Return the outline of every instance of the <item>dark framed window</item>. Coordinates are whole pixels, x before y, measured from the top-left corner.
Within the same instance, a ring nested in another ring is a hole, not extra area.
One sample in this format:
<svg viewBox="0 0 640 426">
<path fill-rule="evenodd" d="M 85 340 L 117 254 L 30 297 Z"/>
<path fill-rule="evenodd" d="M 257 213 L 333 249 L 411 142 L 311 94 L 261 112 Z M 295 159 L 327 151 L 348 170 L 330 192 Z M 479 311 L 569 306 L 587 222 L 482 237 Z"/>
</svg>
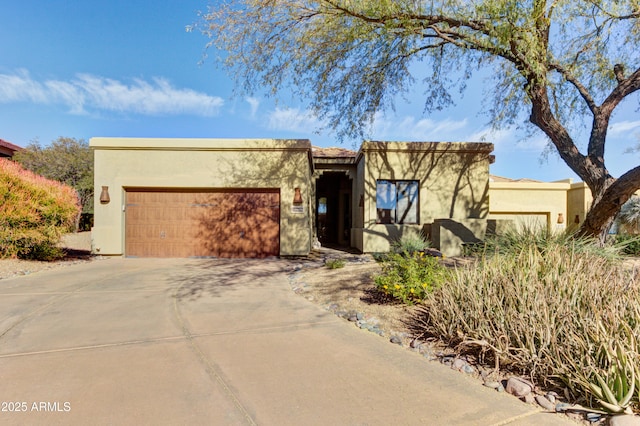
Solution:
<svg viewBox="0 0 640 426">
<path fill-rule="evenodd" d="M 419 182 L 411 180 L 378 180 L 376 190 L 377 223 L 390 224 L 418 224 L 418 204 Z"/>
</svg>

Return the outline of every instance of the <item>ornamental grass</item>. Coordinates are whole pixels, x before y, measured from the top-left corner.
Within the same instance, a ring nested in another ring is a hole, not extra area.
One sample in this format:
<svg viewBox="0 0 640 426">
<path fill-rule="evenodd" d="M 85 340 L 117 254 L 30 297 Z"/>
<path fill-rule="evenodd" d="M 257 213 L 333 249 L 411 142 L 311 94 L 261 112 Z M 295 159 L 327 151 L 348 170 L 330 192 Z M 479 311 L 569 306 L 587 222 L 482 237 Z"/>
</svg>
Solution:
<svg viewBox="0 0 640 426">
<path fill-rule="evenodd" d="M 539 385 L 565 387 L 576 401 L 611 412 L 630 411 L 638 402 L 637 389 L 630 393 L 634 395 L 626 402 L 632 382 L 636 388 L 640 362 L 640 348 L 635 337 L 640 335 L 640 289 L 637 270 L 623 265 L 617 258 L 614 248 L 599 248 L 595 241 L 551 234 L 529 235 L 512 239 L 510 245 L 493 241 L 474 267 L 455 269 L 447 283 L 427 295 L 415 318 L 417 329 L 422 335 L 437 339 L 455 348 L 461 353 L 473 353 L 481 361 L 500 369 L 527 376 Z"/>
</svg>

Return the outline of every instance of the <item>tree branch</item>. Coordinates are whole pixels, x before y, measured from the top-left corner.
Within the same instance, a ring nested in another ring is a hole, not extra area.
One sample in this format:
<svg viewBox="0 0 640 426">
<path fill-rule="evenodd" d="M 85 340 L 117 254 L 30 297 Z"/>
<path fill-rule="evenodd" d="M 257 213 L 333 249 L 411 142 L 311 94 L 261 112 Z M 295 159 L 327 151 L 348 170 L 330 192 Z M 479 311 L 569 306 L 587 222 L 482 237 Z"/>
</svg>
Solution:
<svg viewBox="0 0 640 426">
<path fill-rule="evenodd" d="M 549 69 L 557 71 L 565 80 L 575 87 L 580 95 L 584 100 L 591 112 L 595 114 L 598 108 L 595 101 L 586 87 L 565 68 L 559 64 L 553 63 L 549 63 Z"/>
<path fill-rule="evenodd" d="M 618 84 L 604 101 L 594 114 L 594 120 L 588 146 L 588 154 L 591 158 L 604 164 L 604 155 L 607 130 L 611 115 L 615 109 L 624 98 L 640 89 L 640 67 L 627 78 L 623 77 L 621 66 L 615 65 L 614 70 Z"/>
</svg>

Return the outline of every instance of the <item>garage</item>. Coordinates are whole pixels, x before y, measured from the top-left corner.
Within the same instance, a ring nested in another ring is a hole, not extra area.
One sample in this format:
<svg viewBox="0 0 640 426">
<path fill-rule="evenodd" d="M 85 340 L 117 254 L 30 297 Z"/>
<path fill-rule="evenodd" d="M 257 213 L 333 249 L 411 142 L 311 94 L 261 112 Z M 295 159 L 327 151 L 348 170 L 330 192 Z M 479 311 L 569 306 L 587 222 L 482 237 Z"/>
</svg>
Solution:
<svg viewBox="0 0 640 426">
<path fill-rule="evenodd" d="M 125 188 L 125 255 L 129 257 L 192 257 L 261 258 L 279 255 L 280 250 L 280 194 L 278 189 L 224 189 L 210 190 Z"/>
<path fill-rule="evenodd" d="M 99 195 L 94 202 L 94 225 L 92 229 L 92 252 L 104 256 L 178 258 L 193 257 L 258 258 L 277 256 L 304 256 L 310 252 L 313 232 L 312 224 L 313 170 L 311 143 L 307 140 L 244 139 L 91 138 L 90 146 L 94 153 L 94 183 Z"/>
</svg>

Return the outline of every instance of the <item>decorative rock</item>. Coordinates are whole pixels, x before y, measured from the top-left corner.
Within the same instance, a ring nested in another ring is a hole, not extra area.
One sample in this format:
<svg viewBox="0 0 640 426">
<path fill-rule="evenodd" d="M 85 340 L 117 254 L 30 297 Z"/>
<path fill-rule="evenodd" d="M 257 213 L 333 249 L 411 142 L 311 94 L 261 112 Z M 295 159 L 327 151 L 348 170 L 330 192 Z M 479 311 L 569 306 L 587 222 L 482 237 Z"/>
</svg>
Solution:
<svg viewBox="0 0 640 426">
<path fill-rule="evenodd" d="M 438 357 L 433 354 L 434 353 L 430 352 L 431 351 L 423 353 L 423 357 L 430 361 L 437 361 Z"/>
<path fill-rule="evenodd" d="M 636 426 L 640 425 L 640 417 L 632 415 L 617 415 L 611 417 L 609 421 L 609 426 Z"/>
<path fill-rule="evenodd" d="M 558 403 L 557 405 L 556 403 L 555 410 L 557 412 L 563 412 L 572 408 L 572 405 L 567 403 Z"/>
<path fill-rule="evenodd" d="M 503 386 L 502 383 L 495 381 L 490 381 L 482 383 L 485 386 L 494 389 L 499 392 L 505 391 Z"/>
<path fill-rule="evenodd" d="M 553 411 L 555 410 L 555 406 L 553 402 L 548 399 L 547 397 L 540 395 L 536 395 L 535 399 L 538 404 L 543 408 L 546 410 Z"/>
<path fill-rule="evenodd" d="M 453 356 L 447 355 L 443 355 L 445 356 L 442 356 L 441 362 L 446 365 L 447 365 L 451 366 L 455 359 Z"/>
<path fill-rule="evenodd" d="M 360 312 L 357 312 L 356 315 L 357 320 L 362 321 L 364 318 L 364 314 Z"/>
<path fill-rule="evenodd" d="M 424 254 L 429 256 L 442 258 L 443 256 L 442 252 L 432 248 L 428 248 L 421 251 L 424 253 Z"/>
<path fill-rule="evenodd" d="M 453 369 L 461 371 L 460 370 L 468 363 L 464 360 L 459 358 L 457 358 L 452 362 L 451 367 Z"/>
<path fill-rule="evenodd" d="M 545 396 L 551 403 L 555 404 L 557 399 L 558 395 L 556 392 L 550 391 Z"/>
<path fill-rule="evenodd" d="M 532 392 L 533 386 L 525 380 L 518 377 L 512 377 L 507 380 L 506 390 L 508 393 L 513 395 L 519 398 L 521 398 Z"/>
<path fill-rule="evenodd" d="M 419 349 L 420 348 L 422 344 L 419 340 L 415 339 L 413 339 L 410 343 L 410 347 Z"/>
<path fill-rule="evenodd" d="M 598 422 L 602 419 L 602 415 L 598 413 L 587 413 L 586 416 L 586 418 L 589 422 L 594 423 Z"/>
<path fill-rule="evenodd" d="M 366 321 L 374 325 L 378 325 L 380 322 L 380 320 L 374 317 L 371 317 Z"/>
<path fill-rule="evenodd" d="M 339 307 L 339 305 L 335 303 L 333 303 L 328 306 L 328 310 L 332 311 L 336 311 Z"/>
<path fill-rule="evenodd" d="M 468 364 L 467 364 L 462 367 L 461 371 L 466 374 L 475 374 L 476 372 L 475 368 L 472 366 Z"/>
<path fill-rule="evenodd" d="M 434 352 L 432 348 L 431 348 L 427 345 L 421 345 L 419 349 L 419 352 L 426 358 L 431 361 L 433 361 L 437 360 L 437 357 Z"/>
<path fill-rule="evenodd" d="M 357 320 L 357 319 L 356 315 L 349 315 L 348 317 L 348 321 L 352 322 L 356 322 Z"/>
<path fill-rule="evenodd" d="M 521 399 L 525 400 L 523 401 L 529 404 L 534 404 L 536 401 L 534 395 L 530 393 L 528 393 Z"/>
<path fill-rule="evenodd" d="M 401 337 L 397 336 L 398 335 L 394 335 L 390 337 L 390 342 L 395 344 L 402 345 L 402 341 Z"/>
</svg>

